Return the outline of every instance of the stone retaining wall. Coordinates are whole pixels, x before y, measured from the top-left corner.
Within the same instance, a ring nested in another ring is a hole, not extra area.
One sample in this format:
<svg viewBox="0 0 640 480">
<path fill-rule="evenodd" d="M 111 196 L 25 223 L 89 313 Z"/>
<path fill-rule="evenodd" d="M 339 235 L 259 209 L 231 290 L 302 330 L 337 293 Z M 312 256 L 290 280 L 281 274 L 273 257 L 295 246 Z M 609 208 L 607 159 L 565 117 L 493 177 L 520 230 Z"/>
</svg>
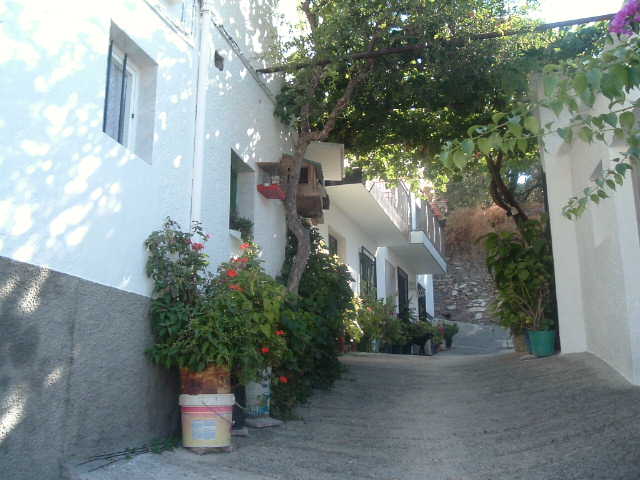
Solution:
<svg viewBox="0 0 640 480">
<path fill-rule="evenodd" d="M 449 318 L 450 320 L 480 324 L 495 323 L 495 318 L 490 312 L 489 306 L 495 297 L 495 289 L 491 278 L 486 268 L 484 257 L 478 254 L 456 252 L 448 256 L 448 273 L 434 277 L 434 292 L 437 317 Z"/>
</svg>

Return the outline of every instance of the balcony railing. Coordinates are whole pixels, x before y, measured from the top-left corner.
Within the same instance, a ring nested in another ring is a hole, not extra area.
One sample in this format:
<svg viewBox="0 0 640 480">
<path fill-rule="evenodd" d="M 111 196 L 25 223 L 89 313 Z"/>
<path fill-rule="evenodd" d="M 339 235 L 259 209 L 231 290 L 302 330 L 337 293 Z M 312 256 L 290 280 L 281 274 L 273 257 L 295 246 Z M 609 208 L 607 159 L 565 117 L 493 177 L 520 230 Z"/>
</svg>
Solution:
<svg viewBox="0 0 640 480">
<path fill-rule="evenodd" d="M 411 223 L 411 196 L 404 186 L 400 183 L 394 185 L 390 185 L 382 181 L 376 180 L 369 180 L 365 182 L 365 186 L 370 193 L 401 232 L 408 235 Z"/>
<path fill-rule="evenodd" d="M 403 183 L 399 182 L 393 184 L 378 180 L 366 180 L 358 169 L 348 173 L 342 181 L 326 181 L 327 186 L 362 183 L 366 189 L 375 199 L 395 225 L 408 239 L 410 230 L 423 231 L 439 253 L 444 256 L 445 239 L 444 230 L 428 202 L 422 202 L 422 206 L 415 205 L 415 221 L 412 221 L 412 196 Z"/>
<path fill-rule="evenodd" d="M 428 202 L 423 202 L 423 206 L 421 207 L 416 206 L 415 212 L 416 216 L 415 229 L 424 232 L 441 255 L 444 256 L 445 252 L 445 243 L 444 230 Z"/>
</svg>

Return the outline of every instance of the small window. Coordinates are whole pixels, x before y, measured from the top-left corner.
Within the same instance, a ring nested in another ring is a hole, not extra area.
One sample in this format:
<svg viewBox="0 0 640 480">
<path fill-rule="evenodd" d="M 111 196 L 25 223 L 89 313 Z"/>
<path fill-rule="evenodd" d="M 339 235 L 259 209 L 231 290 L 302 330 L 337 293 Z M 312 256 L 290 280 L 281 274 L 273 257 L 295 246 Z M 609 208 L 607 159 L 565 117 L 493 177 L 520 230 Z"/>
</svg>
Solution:
<svg viewBox="0 0 640 480">
<path fill-rule="evenodd" d="M 331 235 L 329 235 L 329 251 L 331 255 L 338 255 L 338 239 Z"/>
<path fill-rule="evenodd" d="M 419 320 L 424 321 L 428 320 L 427 306 L 426 299 L 426 289 L 420 284 L 417 285 L 418 305 L 418 316 Z"/>
<path fill-rule="evenodd" d="M 301 170 L 299 183 L 302 184 L 308 184 L 309 182 L 309 168 L 304 166 Z"/>
<path fill-rule="evenodd" d="M 408 318 L 409 310 L 409 281 L 407 273 L 398 267 L 397 271 L 398 293 L 398 309 L 399 315 L 403 318 Z"/>
<path fill-rule="evenodd" d="M 112 22 L 110 32 L 110 39 L 106 58 L 105 91 L 102 129 L 105 134 L 148 163 L 152 163 L 153 155 L 158 65 L 152 57 L 146 52 L 126 33 Z"/>
<path fill-rule="evenodd" d="M 375 256 L 366 249 L 363 246 L 360 253 L 360 296 L 363 298 L 377 299 L 377 286 L 376 263 Z"/>
<path fill-rule="evenodd" d="M 137 69 L 128 54 L 117 48 L 112 40 L 110 44 L 107 65 L 107 74 L 103 124 L 103 131 L 123 146 L 132 148 L 135 144 L 135 126 L 138 77 Z"/>
<path fill-rule="evenodd" d="M 224 59 L 222 55 L 216 50 L 214 53 L 214 64 L 216 68 L 220 71 L 224 71 Z"/>
</svg>

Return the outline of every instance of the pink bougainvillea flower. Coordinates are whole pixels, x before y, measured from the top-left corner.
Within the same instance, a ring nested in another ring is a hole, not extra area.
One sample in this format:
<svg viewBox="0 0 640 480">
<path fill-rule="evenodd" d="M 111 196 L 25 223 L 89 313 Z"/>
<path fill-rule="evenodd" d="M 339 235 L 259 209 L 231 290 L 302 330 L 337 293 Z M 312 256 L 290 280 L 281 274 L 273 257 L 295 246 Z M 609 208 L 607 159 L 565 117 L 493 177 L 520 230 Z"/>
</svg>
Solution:
<svg viewBox="0 0 640 480">
<path fill-rule="evenodd" d="M 279 379 L 280 383 L 286 383 L 284 384 L 288 383 L 288 378 L 285 376 L 280 376 Z"/>
<path fill-rule="evenodd" d="M 244 249 L 248 249 L 251 246 L 250 243 L 246 242 L 242 244 L 241 243 L 240 248 L 244 250 Z"/>
<path fill-rule="evenodd" d="M 203 249 L 205 247 L 203 243 L 196 242 L 192 242 L 191 244 L 191 248 L 195 251 L 199 251 Z"/>
<path fill-rule="evenodd" d="M 286 335 L 286 332 L 283 330 L 277 330 L 276 333 L 276 335 L 281 336 Z"/>
<path fill-rule="evenodd" d="M 238 284 L 232 284 L 228 286 L 230 289 L 235 291 L 242 292 L 244 291 L 243 287 Z"/>
<path fill-rule="evenodd" d="M 270 348 L 268 347 L 262 347 L 261 350 L 261 352 L 265 354 L 270 352 Z"/>
<path fill-rule="evenodd" d="M 233 278 L 238 276 L 238 272 L 237 271 L 233 269 L 230 269 L 226 272 L 229 277 Z"/>
<path fill-rule="evenodd" d="M 629 0 L 615 16 L 611 22 L 609 28 L 610 32 L 620 34 L 632 34 L 634 30 L 630 27 L 632 22 L 636 22 L 640 20 L 640 0 Z"/>
</svg>

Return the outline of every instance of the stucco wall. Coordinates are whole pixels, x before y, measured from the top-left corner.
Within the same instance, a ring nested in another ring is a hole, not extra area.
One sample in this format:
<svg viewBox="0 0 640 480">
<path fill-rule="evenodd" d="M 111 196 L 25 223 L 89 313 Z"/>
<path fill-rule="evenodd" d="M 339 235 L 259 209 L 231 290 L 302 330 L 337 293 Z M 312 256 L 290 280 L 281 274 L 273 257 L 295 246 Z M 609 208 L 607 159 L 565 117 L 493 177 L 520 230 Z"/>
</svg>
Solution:
<svg viewBox="0 0 640 480">
<path fill-rule="evenodd" d="M 284 247 L 286 240 L 286 228 L 282 201 L 265 199 L 255 188 L 259 180 L 258 162 L 278 162 L 283 153 L 291 153 L 291 133 L 273 115 L 274 105 L 268 95 L 258 86 L 246 67 L 218 29 L 212 31 L 212 51 L 217 50 L 224 59 L 224 68 L 221 72 L 212 63 L 210 67 L 207 106 L 202 220 L 205 228 L 213 234 L 214 245 L 207 249 L 214 265 L 228 259 L 229 255 L 237 252 L 239 241 L 228 233 L 231 150 L 236 153 L 253 173 L 249 173 L 250 178 L 238 193 L 238 201 L 245 206 L 240 213 L 254 222 L 254 237 L 262 248 L 266 271 L 273 275 L 279 274 L 284 260 Z M 242 14 L 239 10 L 228 14 L 234 18 Z"/>
<path fill-rule="evenodd" d="M 147 318 L 148 298 L 83 280 L 79 278 L 0 257 L 0 328 L 3 332 L 0 347 L 0 477 L 15 480 L 57 480 L 61 477 L 63 464 L 90 456 L 142 445 L 153 439 L 175 434 L 178 426 L 177 377 L 174 373 L 152 365 L 145 356 L 145 349 L 151 345 L 151 333 Z"/>
<path fill-rule="evenodd" d="M 602 201 L 599 205 L 591 204 L 580 219 L 572 221 L 562 216 L 562 208 L 570 197 L 582 191 L 601 162 L 604 170 L 612 167 L 611 161 L 624 146 L 609 147 L 596 143 L 589 145 L 578 140 L 568 146 L 556 137 L 549 140 L 543 157 L 548 186 L 560 323 L 560 338 L 563 352 L 589 351 L 599 356 L 632 382 L 640 383 L 639 367 L 640 352 L 637 334 L 640 330 L 640 292 L 637 288 L 637 280 L 640 275 L 640 245 L 632 181 L 628 179 L 612 198 Z M 603 101 L 595 107 L 601 113 L 607 109 Z M 548 116 L 542 119 L 543 124 L 552 119 Z"/>
<path fill-rule="evenodd" d="M 352 283 L 352 289 L 356 295 L 360 295 L 360 252 L 362 247 L 365 247 L 371 254 L 376 255 L 377 246 L 375 241 L 365 232 L 337 206 L 332 204 L 329 210 L 324 210 L 324 223 L 318 226 L 323 237 L 328 243 L 328 234 L 330 233 L 338 239 L 339 243 L 339 254 L 343 262 L 347 265 L 354 280 Z"/>
<path fill-rule="evenodd" d="M 148 294 L 150 286 L 144 272 L 145 253 L 142 245 L 149 232 L 159 227 L 167 215 L 187 226 L 189 221 L 189 200 L 193 147 L 195 61 L 192 43 L 171 28 L 144 2 L 44 2 L 32 1 L 9 1 L 3 13 L 0 89 L 3 93 L 0 114 L 0 230 L 0 255 L 49 268 L 134 293 Z M 112 20 L 157 64 L 157 83 L 152 157 L 148 162 L 131 153 L 102 131 L 102 124 L 109 34 Z"/>
</svg>

